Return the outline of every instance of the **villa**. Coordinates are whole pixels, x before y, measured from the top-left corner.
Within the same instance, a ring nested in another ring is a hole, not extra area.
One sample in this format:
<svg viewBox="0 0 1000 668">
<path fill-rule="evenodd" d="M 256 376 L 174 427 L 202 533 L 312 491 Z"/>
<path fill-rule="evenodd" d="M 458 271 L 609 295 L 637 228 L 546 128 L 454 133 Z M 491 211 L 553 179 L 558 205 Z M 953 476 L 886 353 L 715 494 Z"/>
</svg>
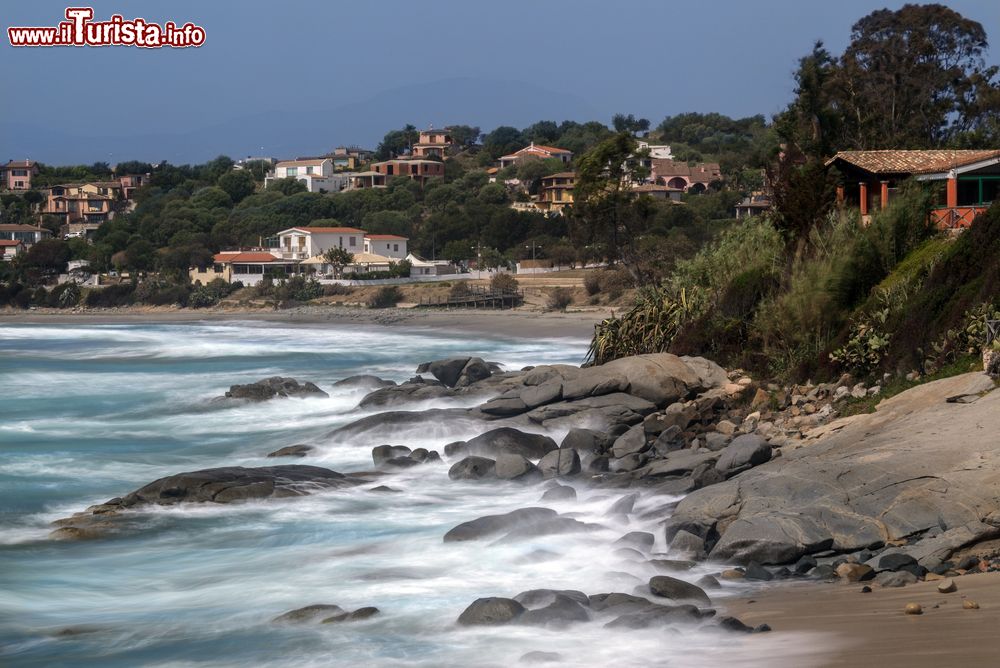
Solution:
<svg viewBox="0 0 1000 668">
<path fill-rule="evenodd" d="M 24 244 L 20 240 L 0 239 L 0 261 L 9 261 L 11 260 L 24 251 Z"/>
<path fill-rule="evenodd" d="M 525 160 L 536 159 L 558 159 L 566 165 L 572 161 L 573 153 L 565 149 L 536 144 L 533 141 L 530 145 L 519 150 L 512 154 L 502 156 L 499 161 L 501 169 L 518 164 Z"/>
<path fill-rule="evenodd" d="M 691 166 L 687 162 L 670 159 L 652 159 L 650 169 L 650 181 L 655 184 L 664 185 L 685 192 L 701 193 L 705 191 L 711 184 L 722 181 L 721 167 L 716 163 L 699 163 Z"/>
<path fill-rule="evenodd" d="M 265 176 L 265 188 L 276 179 L 294 178 L 304 184 L 309 192 L 338 192 L 347 188 L 351 182 L 350 175 L 334 172 L 334 162 L 332 158 L 316 158 L 285 161 L 276 163 L 274 171 Z"/>
<path fill-rule="evenodd" d="M 48 229 L 22 224 L 0 224 L 0 240 L 18 241 L 22 243 L 25 249 L 42 240 L 50 237 L 51 233 Z"/>
<path fill-rule="evenodd" d="M 11 160 L 5 165 L 0 168 L 0 176 L 2 176 L 0 183 L 4 189 L 11 190 L 30 190 L 32 186 L 32 178 L 38 175 L 39 171 L 39 167 L 35 161 L 29 160 L 16 161 Z"/>
<path fill-rule="evenodd" d="M 427 158 L 434 157 L 442 159 L 445 157 L 448 151 L 454 144 L 452 137 L 447 130 L 436 130 L 432 129 L 420 131 L 418 142 L 412 146 L 412 156 L 415 158 Z"/>
<path fill-rule="evenodd" d="M 397 176 L 405 176 L 423 185 L 431 178 L 443 177 L 445 172 L 444 162 L 435 160 L 398 158 L 372 164 L 370 169 L 373 173 L 369 187 L 376 187 L 385 186 L 389 180 Z M 354 177 L 360 177 L 368 173 L 358 173 Z"/>
</svg>

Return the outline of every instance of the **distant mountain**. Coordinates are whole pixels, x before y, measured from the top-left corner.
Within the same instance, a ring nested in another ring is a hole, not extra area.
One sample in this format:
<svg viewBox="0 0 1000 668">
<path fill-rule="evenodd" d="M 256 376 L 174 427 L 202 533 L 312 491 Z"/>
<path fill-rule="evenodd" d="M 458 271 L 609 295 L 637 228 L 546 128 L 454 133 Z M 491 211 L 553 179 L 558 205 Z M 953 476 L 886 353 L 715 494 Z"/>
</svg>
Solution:
<svg viewBox="0 0 1000 668">
<path fill-rule="evenodd" d="M 176 164 L 201 162 L 221 154 L 235 158 L 261 154 L 279 157 L 322 153 L 344 143 L 374 148 L 386 132 L 410 123 L 420 128 L 453 124 L 479 125 L 485 132 L 499 125 L 523 127 L 539 120 L 600 120 L 598 112 L 580 96 L 558 92 L 521 81 L 459 78 L 415 84 L 384 91 L 362 101 L 345 103 L 327 110 L 285 110 L 235 116 L 207 127 L 177 130 L 171 133 L 129 133 L 128 128 L 121 133 L 101 132 L 95 135 L 67 124 L 51 127 L 0 119 L 0 161 L 28 158 L 51 164 L 73 164 L 103 161 L 113 163 L 132 159 L 156 162 L 164 159 Z M 285 106 L 295 108 L 294 100 Z"/>
</svg>

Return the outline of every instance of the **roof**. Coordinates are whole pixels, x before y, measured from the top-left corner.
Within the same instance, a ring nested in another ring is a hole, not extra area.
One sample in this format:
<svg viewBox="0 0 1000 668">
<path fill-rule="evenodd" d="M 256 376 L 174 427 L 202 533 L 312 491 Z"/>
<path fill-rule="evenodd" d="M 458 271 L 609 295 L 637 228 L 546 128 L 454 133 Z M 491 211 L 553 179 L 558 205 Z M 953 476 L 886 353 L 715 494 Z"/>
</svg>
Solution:
<svg viewBox="0 0 1000 668">
<path fill-rule="evenodd" d="M 22 241 L 16 240 L 0 239 L 0 247 L 12 247 L 22 245 Z"/>
<path fill-rule="evenodd" d="M 514 158 L 523 155 L 530 154 L 547 155 L 572 154 L 572 152 L 565 149 L 532 143 L 528 146 L 521 149 L 512 154 L 502 156 L 500 160 L 507 158 Z"/>
<path fill-rule="evenodd" d="M 398 240 L 407 241 L 409 238 L 401 236 L 388 234 L 367 234 L 364 236 L 368 239 L 379 240 Z"/>
<path fill-rule="evenodd" d="M 281 259 L 268 252 L 236 252 L 222 252 L 214 255 L 214 261 L 222 263 L 246 262 L 247 263 L 260 263 L 273 262 Z"/>
<path fill-rule="evenodd" d="M 41 232 L 48 233 L 49 231 L 44 228 L 21 224 L 0 224 L 0 231 L 5 232 Z"/>
<path fill-rule="evenodd" d="M 363 264 L 384 264 L 396 262 L 398 260 L 377 254 L 362 252 L 353 254 L 353 258 L 352 265 Z"/>
<path fill-rule="evenodd" d="M 23 160 L 19 161 L 11 160 L 6 164 L 6 167 L 11 168 L 30 168 L 35 166 L 36 162 L 32 160 Z"/>
<path fill-rule="evenodd" d="M 697 180 L 706 178 L 710 180 L 720 179 L 720 166 L 716 163 L 699 163 L 693 166 L 689 165 L 686 162 L 663 158 L 665 159 L 652 159 L 652 172 L 658 177 L 663 177 L 667 178 L 679 176 L 687 177 Z"/>
<path fill-rule="evenodd" d="M 356 234 L 365 235 L 364 231 L 356 228 L 342 227 L 294 227 L 277 233 L 280 234 L 278 235 L 293 231 L 324 234 Z"/>
<path fill-rule="evenodd" d="M 682 192 L 682 189 L 656 184 L 640 184 L 632 186 L 632 191 L 643 192 Z"/>
<path fill-rule="evenodd" d="M 293 160 L 287 161 L 281 161 L 275 164 L 275 168 L 282 167 L 309 166 L 319 166 L 326 160 L 331 158 L 318 158 L 316 159 Z"/>
<path fill-rule="evenodd" d="M 875 174 L 916 174 L 945 172 L 958 167 L 1000 157 L 1000 149 L 982 150 L 958 150 L 939 149 L 935 150 L 893 150 L 843 151 L 838 153 L 826 162 L 827 167 L 839 160 L 865 171 Z"/>
<path fill-rule="evenodd" d="M 547 179 L 560 178 L 576 178 L 576 173 L 571 171 L 566 172 L 562 172 L 549 175 L 541 178 L 543 181 Z"/>
</svg>

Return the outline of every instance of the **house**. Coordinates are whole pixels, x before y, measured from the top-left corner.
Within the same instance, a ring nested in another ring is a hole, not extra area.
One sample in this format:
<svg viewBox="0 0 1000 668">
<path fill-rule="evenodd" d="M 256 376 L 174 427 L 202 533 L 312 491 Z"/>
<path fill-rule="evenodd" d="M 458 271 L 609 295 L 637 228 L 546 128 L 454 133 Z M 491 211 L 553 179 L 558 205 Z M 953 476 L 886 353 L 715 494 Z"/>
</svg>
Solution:
<svg viewBox="0 0 1000 668">
<path fill-rule="evenodd" d="M 574 172 L 570 171 L 553 174 L 542 178 L 539 192 L 534 208 L 547 213 L 560 214 L 565 207 L 573 203 L 573 193 L 576 177 Z"/>
<path fill-rule="evenodd" d="M 308 192 L 338 192 L 347 188 L 352 180 L 348 175 L 335 173 L 332 158 L 313 158 L 277 162 L 274 171 L 265 177 L 265 188 L 275 179 L 294 178 L 305 184 Z"/>
<path fill-rule="evenodd" d="M 370 161 L 374 155 L 373 151 L 355 146 L 346 147 L 342 146 L 334 149 L 333 152 L 323 157 L 332 159 L 334 169 L 338 171 L 348 171 L 357 169 L 362 165 Z"/>
<path fill-rule="evenodd" d="M 364 252 L 388 257 L 394 259 L 405 259 L 408 253 L 407 248 L 408 238 L 400 236 L 388 234 L 366 234 L 364 238 Z"/>
<path fill-rule="evenodd" d="M 51 236 L 51 232 L 44 228 L 20 224 L 0 224 L 0 240 L 5 240 L 20 241 L 23 245 L 25 249 L 38 242 Z"/>
<path fill-rule="evenodd" d="M 374 187 L 384 186 L 389 180 L 397 176 L 406 176 L 424 185 L 429 178 L 443 177 L 445 172 L 444 163 L 439 161 L 414 158 L 410 159 L 399 158 L 373 163 L 370 170 L 376 174 L 372 178 L 372 183 Z M 377 176 L 382 176 L 381 183 L 377 183 Z"/>
<path fill-rule="evenodd" d="M 652 159 L 650 169 L 650 179 L 654 184 L 664 185 L 686 192 L 700 193 L 705 191 L 711 184 L 722 180 L 721 167 L 716 163 L 698 163 L 690 166 L 687 162 L 668 159 Z"/>
<path fill-rule="evenodd" d="M 330 248 L 339 247 L 353 253 L 360 253 L 365 251 L 365 231 L 356 228 L 342 227 L 294 227 L 278 233 L 277 238 L 278 247 L 272 250 L 279 257 L 286 260 L 303 260 L 325 254 Z"/>
<path fill-rule="evenodd" d="M 839 152 L 825 163 L 829 167 L 835 167 L 842 178 L 837 190 L 838 203 L 856 205 L 864 221 L 868 220 L 872 211 L 885 208 L 892 201 L 901 182 L 911 179 L 932 184 L 939 183 L 944 185 L 944 201 L 930 211 L 930 223 L 945 229 L 965 228 L 997 198 L 1000 187 L 1000 149 L 978 150 L 940 150 L 880 150 Z"/>
<path fill-rule="evenodd" d="M 50 187 L 45 191 L 47 196 L 41 210 L 43 214 L 60 218 L 62 225 L 67 226 L 66 233 L 75 236 L 87 236 L 113 217 L 124 191 L 120 181 L 108 181 L 79 184 L 62 184 Z"/>
<path fill-rule="evenodd" d="M 16 161 L 11 160 L 1 169 L 3 178 L 0 184 L 4 189 L 13 190 L 29 190 L 32 186 L 32 178 L 38 175 L 39 171 L 39 167 L 35 161 L 29 160 Z"/>
<path fill-rule="evenodd" d="M 638 195 L 645 195 L 657 200 L 679 202 L 681 201 L 682 190 L 674 187 L 652 183 L 653 184 L 632 184 L 631 191 Z"/>
<path fill-rule="evenodd" d="M 512 154 L 507 155 L 500 157 L 500 167 L 501 169 L 518 164 L 524 160 L 535 159 L 559 159 L 565 164 L 571 163 L 573 152 L 564 149 L 537 144 L 533 142 L 527 147 L 525 147 Z"/>
<path fill-rule="evenodd" d="M 447 130 L 436 130 L 432 129 L 420 131 L 418 142 L 412 146 L 411 155 L 415 158 L 425 158 L 434 157 L 442 159 L 445 157 L 448 151 L 454 144 L 452 137 Z"/>
<path fill-rule="evenodd" d="M 410 277 L 432 276 L 449 275 L 457 273 L 456 267 L 450 262 L 446 260 L 426 260 L 411 253 L 404 258 L 411 264 Z"/>
<path fill-rule="evenodd" d="M 387 256 L 366 252 L 360 252 L 353 255 L 352 262 L 342 268 L 342 274 L 380 272 L 388 272 L 399 260 Z M 302 262 L 301 264 L 319 273 L 328 275 L 333 273 L 333 266 L 321 255 L 317 255 Z"/>
<path fill-rule="evenodd" d="M 648 152 L 648 159 L 673 159 L 672 151 L 670 145 L 655 145 L 643 140 L 638 140 L 637 145 L 638 150 L 644 150 Z"/>
<path fill-rule="evenodd" d="M 150 174 L 132 174 L 130 175 L 124 175 L 119 177 L 119 182 L 121 186 L 123 199 L 130 202 L 134 200 L 135 192 L 141 187 L 149 184 L 151 176 Z"/>
<path fill-rule="evenodd" d="M 772 208 L 772 201 L 766 194 L 759 192 L 755 192 L 745 198 L 735 205 L 735 216 L 737 220 L 740 220 L 764 214 Z"/>
<path fill-rule="evenodd" d="M 20 240 L 4 239 L 0 239 L 0 261 L 9 261 L 11 260 L 24 251 L 24 244 Z"/>
<path fill-rule="evenodd" d="M 281 278 L 298 272 L 298 262 L 286 260 L 268 251 L 224 251 L 214 255 L 213 266 L 204 268 L 193 268 L 188 272 L 192 282 L 198 281 L 205 284 L 217 279 L 232 283 L 239 281 L 246 285 L 254 285 L 260 282 L 266 275 Z"/>
</svg>

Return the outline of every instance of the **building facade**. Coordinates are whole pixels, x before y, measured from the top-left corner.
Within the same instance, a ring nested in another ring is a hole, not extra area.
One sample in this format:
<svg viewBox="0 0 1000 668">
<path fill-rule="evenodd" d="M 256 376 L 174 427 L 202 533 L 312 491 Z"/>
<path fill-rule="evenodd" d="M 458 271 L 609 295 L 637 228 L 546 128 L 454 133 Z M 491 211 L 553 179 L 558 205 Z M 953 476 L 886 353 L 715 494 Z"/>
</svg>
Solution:
<svg viewBox="0 0 1000 668">
<path fill-rule="evenodd" d="M 10 160 L 2 169 L 2 187 L 9 190 L 30 190 L 32 187 L 32 179 L 39 174 L 39 169 L 36 162 L 31 160 L 26 160 L 18 161 Z"/>
</svg>

